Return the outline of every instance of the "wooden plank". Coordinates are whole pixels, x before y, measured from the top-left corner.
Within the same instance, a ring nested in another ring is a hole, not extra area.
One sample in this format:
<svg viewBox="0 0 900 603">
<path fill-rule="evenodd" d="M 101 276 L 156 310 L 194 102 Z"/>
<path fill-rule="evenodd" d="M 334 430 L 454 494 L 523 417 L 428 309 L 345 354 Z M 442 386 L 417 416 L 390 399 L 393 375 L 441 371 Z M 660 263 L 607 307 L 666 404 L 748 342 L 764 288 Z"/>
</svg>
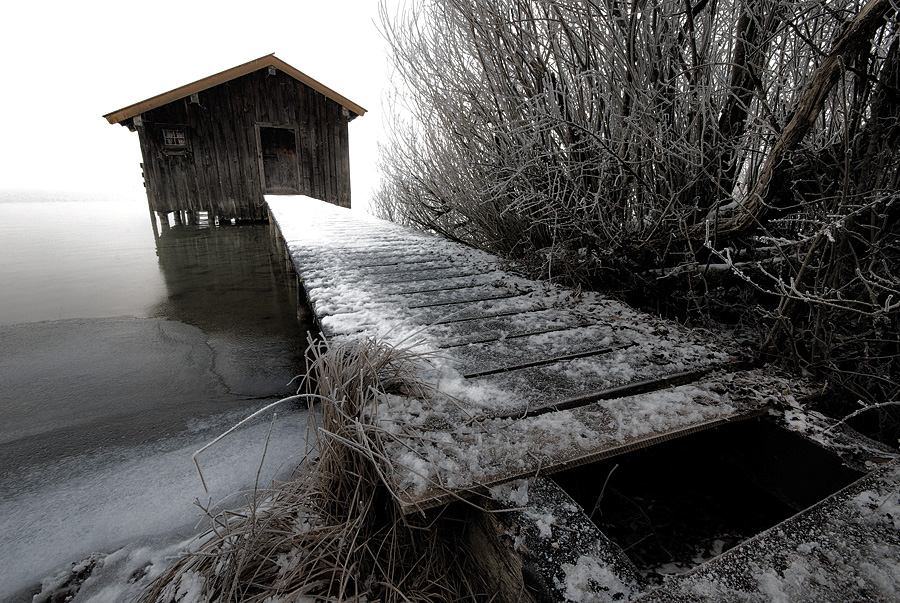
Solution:
<svg viewBox="0 0 900 603">
<path fill-rule="evenodd" d="M 329 195 L 330 191 L 327 182 L 327 143 L 328 145 L 325 99 L 320 95 L 314 95 L 315 99 L 316 131 L 315 164 L 314 171 L 317 171 L 317 187 L 318 193 L 317 198 L 330 201 Z"/>
<path fill-rule="evenodd" d="M 401 451 L 405 446 L 416 441 L 418 436 L 398 440 L 390 444 L 395 469 L 394 480 L 395 495 L 404 513 L 410 514 L 476 495 L 486 495 L 490 488 L 509 481 L 539 475 L 549 475 L 579 466 L 604 460 L 727 424 L 756 418 L 768 412 L 768 407 L 746 408 L 730 413 L 669 427 L 661 432 L 648 431 L 622 440 L 615 435 L 622 426 L 598 406 L 555 412 L 551 421 L 541 422 L 546 415 L 533 420 L 527 418 L 514 421 L 490 422 L 483 431 L 474 432 L 472 438 L 461 438 L 445 445 L 439 452 L 412 454 Z M 482 463 L 489 470 L 473 475 L 455 475 L 442 471 L 432 471 L 433 462 L 455 467 L 463 457 L 468 462 Z M 598 442 L 590 447 L 573 447 L 565 436 L 567 429 L 579 433 L 584 439 L 597 438 Z M 491 453 L 482 457 L 458 454 L 459 450 L 480 451 L 490 449 Z M 672 409 L 673 414 L 692 409 L 690 404 Z M 622 402 L 636 404 L 639 400 L 626 398 Z M 638 406 L 633 412 L 641 414 Z"/>
<path fill-rule="evenodd" d="M 228 179 L 225 193 L 217 202 L 216 214 L 223 219 L 229 219 L 234 216 L 233 211 L 233 202 L 236 196 L 243 196 L 248 193 L 246 189 L 246 183 L 253 173 L 247 170 L 248 166 L 241 161 L 240 155 L 247 147 L 242 141 L 235 126 L 246 127 L 246 120 L 243 109 L 244 100 L 243 93 L 247 91 L 244 85 L 244 79 L 236 82 L 231 82 L 217 89 L 220 100 L 221 111 L 226 112 L 228 120 L 219 120 L 222 130 L 221 146 L 217 147 L 219 162 L 225 169 Z"/>
</svg>

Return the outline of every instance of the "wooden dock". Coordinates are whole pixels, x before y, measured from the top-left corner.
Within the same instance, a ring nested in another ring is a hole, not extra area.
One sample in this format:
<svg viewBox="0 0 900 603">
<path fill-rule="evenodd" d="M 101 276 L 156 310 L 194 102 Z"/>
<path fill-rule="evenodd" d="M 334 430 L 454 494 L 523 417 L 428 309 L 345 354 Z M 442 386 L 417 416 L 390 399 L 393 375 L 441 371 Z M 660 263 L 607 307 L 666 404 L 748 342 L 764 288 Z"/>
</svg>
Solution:
<svg viewBox="0 0 900 603">
<path fill-rule="evenodd" d="M 769 369 L 747 369 L 739 344 L 721 335 L 687 329 L 595 294 L 586 294 L 523 278 L 498 258 L 430 235 L 304 197 L 267 198 L 273 231 L 285 248 L 325 336 L 335 343 L 365 337 L 430 353 L 418 376 L 437 390 L 425 399 L 391 397 L 376 410 L 394 473 L 387 477 L 404 512 L 411 513 L 478 493 L 490 495 L 477 502 L 505 512 L 480 514 L 469 531 L 482 559 L 518 559 L 523 567 L 495 584 L 502 600 L 521 600 L 526 565 L 540 574 L 535 596 L 526 600 L 656 601 L 787 600 L 807 601 L 893 600 L 900 586 L 895 562 L 900 551 L 900 466 L 896 449 L 874 442 L 822 415 L 805 412 L 802 402 L 814 393 L 810 384 L 779 376 Z M 546 475 L 767 413 L 774 420 L 735 425 L 722 432 L 732 439 L 745 427 L 755 429 L 752 446 L 727 451 L 746 476 L 800 512 L 679 576 L 654 587 L 566 493 Z"/>
<path fill-rule="evenodd" d="M 806 392 L 804 386 L 766 371 L 741 369 L 741 350 L 729 340 L 648 315 L 596 294 L 582 293 L 517 276 L 499 258 L 444 239 L 304 197 L 268 198 L 271 219 L 282 239 L 325 336 L 333 341 L 364 336 L 396 345 L 418 344 L 416 349 L 433 354 L 421 377 L 436 386 L 439 393 L 427 401 L 397 399 L 379 409 L 379 423 L 397 438 L 387 448 L 397 472 L 392 477 L 396 494 L 407 513 L 423 509 L 524 476 L 550 473 L 723 424 L 758 416 L 774 405 L 788 405 Z"/>
</svg>

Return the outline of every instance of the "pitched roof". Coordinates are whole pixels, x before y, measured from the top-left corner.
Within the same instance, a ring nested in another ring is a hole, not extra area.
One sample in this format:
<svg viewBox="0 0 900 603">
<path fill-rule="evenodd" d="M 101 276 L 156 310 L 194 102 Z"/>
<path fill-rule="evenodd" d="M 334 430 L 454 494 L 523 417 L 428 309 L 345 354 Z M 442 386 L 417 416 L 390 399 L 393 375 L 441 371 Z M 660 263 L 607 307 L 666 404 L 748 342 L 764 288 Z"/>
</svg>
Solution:
<svg viewBox="0 0 900 603">
<path fill-rule="evenodd" d="M 274 53 L 226 70 L 107 114 L 103 116 L 111 124 L 119 123 L 147 111 L 186 97 L 261 69 L 272 66 L 278 69 L 326 96 L 360 117 L 366 113 L 365 109 L 274 56 Z"/>
</svg>

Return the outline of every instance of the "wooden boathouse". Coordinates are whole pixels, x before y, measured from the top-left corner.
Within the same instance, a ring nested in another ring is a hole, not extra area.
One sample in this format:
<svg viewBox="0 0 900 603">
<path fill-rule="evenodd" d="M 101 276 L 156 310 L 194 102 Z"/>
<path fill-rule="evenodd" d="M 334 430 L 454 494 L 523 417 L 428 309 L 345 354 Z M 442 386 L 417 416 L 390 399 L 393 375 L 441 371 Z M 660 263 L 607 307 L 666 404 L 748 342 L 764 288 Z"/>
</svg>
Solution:
<svg viewBox="0 0 900 603">
<path fill-rule="evenodd" d="M 348 123 L 366 110 L 271 54 L 104 115 L 110 124 L 120 124 L 138 133 L 143 160 L 142 167 L 150 209 L 160 214 L 208 212 L 209 219 L 266 220 L 267 214 L 263 194 L 302 194 L 348 208 L 351 203 Z"/>
</svg>

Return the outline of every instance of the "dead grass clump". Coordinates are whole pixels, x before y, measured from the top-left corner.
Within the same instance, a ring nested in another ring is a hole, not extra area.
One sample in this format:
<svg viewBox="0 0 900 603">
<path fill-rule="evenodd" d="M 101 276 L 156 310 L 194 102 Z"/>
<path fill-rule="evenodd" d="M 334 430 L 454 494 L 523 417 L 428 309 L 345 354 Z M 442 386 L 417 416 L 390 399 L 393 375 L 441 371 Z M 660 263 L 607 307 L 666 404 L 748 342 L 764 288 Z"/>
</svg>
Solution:
<svg viewBox="0 0 900 603">
<path fill-rule="evenodd" d="M 183 557 L 140 596 L 140 603 L 171 603 L 189 601 L 247 602 L 306 601 L 476 601 L 484 598 L 469 560 L 457 539 L 458 529 L 451 529 L 441 516 L 407 518 L 400 513 L 387 482 L 391 466 L 384 454 L 383 438 L 390 437 L 373 425 L 378 399 L 385 394 L 425 397 L 429 388 L 416 381 L 413 370 L 422 357 L 407 348 L 392 347 L 370 340 L 335 345 L 313 344 L 307 382 L 315 382 L 321 402 L 321 424 L 315 427 L 319 453 L 305 457 L 291 480 L 253 494 L 247 511 L 210 514 L 213 523 L 196 551 Z"/>
</svg>

